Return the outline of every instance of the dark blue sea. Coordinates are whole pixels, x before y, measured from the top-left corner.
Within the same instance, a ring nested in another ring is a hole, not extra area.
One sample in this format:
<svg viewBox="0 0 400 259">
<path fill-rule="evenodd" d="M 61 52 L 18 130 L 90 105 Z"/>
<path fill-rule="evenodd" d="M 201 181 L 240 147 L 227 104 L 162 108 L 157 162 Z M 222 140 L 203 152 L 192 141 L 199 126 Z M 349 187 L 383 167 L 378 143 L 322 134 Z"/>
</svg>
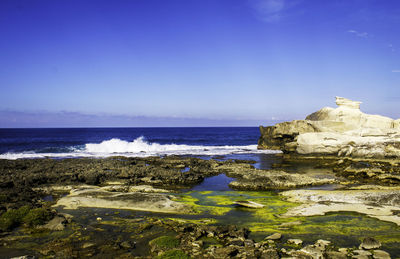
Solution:
<svg viewBox="0 0 400 259">
<path fill-rule="evenodd" d="M 260 135 L 258 127 L 195 127 L 191 128 L 56 128 L 46 129 L 42 128 L 26 129 L 0 129 L 0 159 L 38 158 L 47 157 L 57 158 L 84 157 L 105 157 L 119 155 L 133 157 L 172 155 L 217 156 L 235 155 L 239 158 L 244 155 L 259 154 L 268 154 L 274 152 L 257 150 L 257 141 Z"/>
</svg>

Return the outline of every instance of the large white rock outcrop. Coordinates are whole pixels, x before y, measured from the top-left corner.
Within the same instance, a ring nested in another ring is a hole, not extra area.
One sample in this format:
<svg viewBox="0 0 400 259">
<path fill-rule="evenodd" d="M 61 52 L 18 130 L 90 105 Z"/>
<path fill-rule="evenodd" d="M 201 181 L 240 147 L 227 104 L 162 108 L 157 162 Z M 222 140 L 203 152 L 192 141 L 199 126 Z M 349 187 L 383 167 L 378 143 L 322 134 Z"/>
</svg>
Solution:
<svg viewBox="0 0 400 259">
<path fill-rule="evenodd" d="M 258 145 L 259 149 L 280 149 L 288 153 L 296 153 L 306 155 L 329 155 L 376 158 L 400 158 L 400 120 L 395 120 L 383 116 L 366 114 L 360 111 L 360 102 L 353 101 L 342 97 L 336 97 L 337 108 L 325 107 L 318 111 L 307 116 L 305 120 L 297 120 L 290 122 L 279 123 L 274 126 L 268 127 L 260 127 L 261 135 Z"/>
</svg>

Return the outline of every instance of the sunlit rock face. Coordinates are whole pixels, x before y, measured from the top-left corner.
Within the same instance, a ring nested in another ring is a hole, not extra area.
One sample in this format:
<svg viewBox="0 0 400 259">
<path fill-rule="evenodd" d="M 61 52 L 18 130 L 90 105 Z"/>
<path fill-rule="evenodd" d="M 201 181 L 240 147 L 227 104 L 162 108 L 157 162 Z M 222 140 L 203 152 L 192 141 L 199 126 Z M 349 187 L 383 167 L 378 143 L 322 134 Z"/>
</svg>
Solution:
<svg viewBox="0 0 400 259">
<path fill-rule="evenodd" d="M 355 157 L 382 158 L 400 158 L 400 120 L 394 120 L 390 118 L 378 115 L 372 115 L 361 112 L 360 107 L 361 102 L 354 101 L 340 97 L 336 97 L 337 108 L 325 107 L 318 111 L 307 116 L 305 120 L 298 120 L 280 123 L 269 127 L 260 127 L 261 135 L 258 144 L 259 149 L 279 149 L 287 153 L 294 153 L 306 155 L 333 155 Z"/>
</svg>

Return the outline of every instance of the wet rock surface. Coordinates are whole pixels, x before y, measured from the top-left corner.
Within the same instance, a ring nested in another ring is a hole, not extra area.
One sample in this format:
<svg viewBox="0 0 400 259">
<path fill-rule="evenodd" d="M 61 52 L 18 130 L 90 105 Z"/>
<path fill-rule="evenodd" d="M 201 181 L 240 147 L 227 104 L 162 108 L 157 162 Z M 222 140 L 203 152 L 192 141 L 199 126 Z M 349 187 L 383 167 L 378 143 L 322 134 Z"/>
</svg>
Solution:
<svg viewBox="0 0 400 259">
<path fill-rule="evenodd" d="M 303 174 L 293 173 L 288 173 L 284 171 L 280 170 L 254 170 L 250 171 L 245 171 L 230 173 L 228 173 L 228 176 L 237 178 L 237 180 L 230 183 L 229 186 L 234 189 L 249 190 L 277 190 L 290 189 L 302 187 L 307 186 L 315 186 L 329 184 L 333 184 L 337 182 L 336 178 L 331 177 L 327 177 L 319 178 Z"/>
<path fill-rule="evenodd" d="M 96 186 L 87 186 L 84 188 L 72 190 L 69 194 L 59 199 L 54 206 L 64 206 L 65 209 L 76 209 L 80 207 L 88 207 L 105 208 L 120 209 L 141 210 L 154 212 L 177 213 L 190 213 L 190 207 L 184 204 L 173 201 L 168 195 L 159 193 L 131 192 L 127 193 L 106 191 L 101 188 L 96 188 Z"/>
<path fill-rule="evenodd" d="M 400 193 L 400 189 L 395 190 L 336 190 L 332 191 L 320 190 L 294 190 L 281 193 L 282 195 L 295 202 L 302 202 L 302 204 L 287 211 L 283 216 L 289 217 L 292 216 L 304 216 L 323 215 L 330 212 L 343 211 L 349 211 L 361 213 L 378 219 L 395 223 L 400 226 L 400 218 L 396 212 L 400 206 L 399 201 Z"/>
</svg>

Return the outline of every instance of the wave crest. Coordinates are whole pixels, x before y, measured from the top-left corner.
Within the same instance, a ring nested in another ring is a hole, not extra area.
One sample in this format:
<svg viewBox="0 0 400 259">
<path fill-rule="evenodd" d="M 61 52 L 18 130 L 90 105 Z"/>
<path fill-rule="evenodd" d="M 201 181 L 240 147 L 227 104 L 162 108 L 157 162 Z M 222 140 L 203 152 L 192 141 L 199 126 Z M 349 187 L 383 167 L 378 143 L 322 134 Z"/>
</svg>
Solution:
<svg viewBox="0 0 400 259">
<path fill-rule="evenodd" d="M 187 150 L 200 149 L 204 148 L 204 146 L 176 145 L 178 144 L 167 144 L 151 143 L 147 142 L 143 136 L 142 136 L 130 142 L 129 142 L 116 138 L 104 141 L 98 144 L 86 144 L 84 149 L 88 152 L 95 153 L 156 153 L 160 152 L 181 151 Z"/>
</svg>

